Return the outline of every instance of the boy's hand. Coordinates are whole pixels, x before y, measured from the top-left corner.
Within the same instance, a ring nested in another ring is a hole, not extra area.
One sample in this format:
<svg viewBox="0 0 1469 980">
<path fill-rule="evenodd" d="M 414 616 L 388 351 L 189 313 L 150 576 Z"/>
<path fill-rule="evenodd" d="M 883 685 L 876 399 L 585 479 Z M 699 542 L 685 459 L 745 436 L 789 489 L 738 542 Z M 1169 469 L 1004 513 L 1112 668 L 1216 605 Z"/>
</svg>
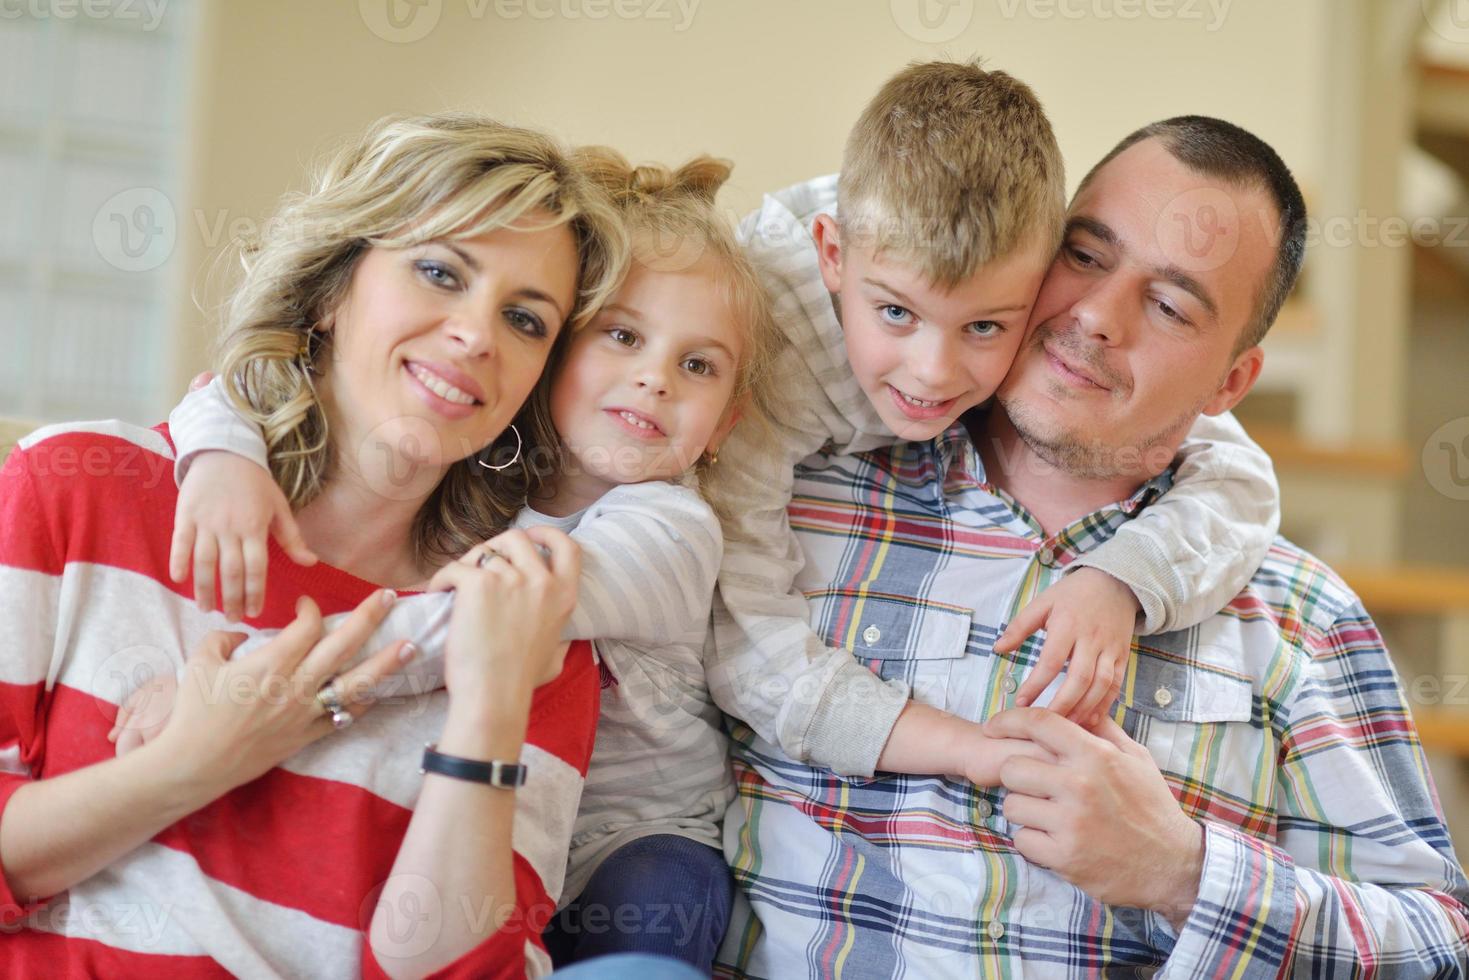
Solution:
<svg viewBox="0 0 1469 980">
<path fill-rule="evenodd" d="M 1049 763 L 1057 761 L 1055 755 L 1044 747 L 1025 738 L 1013 738 L 995 737 L 983 734 L 981 726 L 976 725 L 974 734 L 963 741 L 962 776 L 976 786 L 985 787 L 1001 786 L 1000 771 L 1006 762 L 1015 757 L 1030 758 Z"/>
<path fill-rule="evenodd" d="M 997 653 L 1013 652 L 1033 633 L 1044 627 L 1047 636 L 1037 662 L 1016 695 L 1018 706 L 1030 705 L 1065 665 L 1067 679 L 1047 707 L 1083 726 L 1094 725 L 1119 694 L 1141 605 L 1124 583 L 1099 570 L 1084 567 L 1068 574 L 1041 593 L 1011 622 L 993 646 Z"/>
<path fill-rule="evenodd" d="M 242 615 L 257 616 L 262 612 L 268 561 L 267 536 L 272 536 L 296 563 L 310 566 L 318 560 L 305 543 L 286 498 L 267 470 L 241 457 L 220 450 L 200 453 L 189 467 L 179 493 L 170 556 L 170 576 L 174 582 L 184 582 L 192 559 L 195 599 L 205 613 L 214 610 L 216 564 L 222 608 L 230 622 L 240 621 Z"/>
<path fill-rule="evenodd" d="M 120 756 L 150 741 L 162 731 L 170 717 L 177 694 L 177 677 L 170 674 L 155 677 L 135 690 L 122 705 L 107 738 L 116 745 L 116 754 Z"/>
</svg>

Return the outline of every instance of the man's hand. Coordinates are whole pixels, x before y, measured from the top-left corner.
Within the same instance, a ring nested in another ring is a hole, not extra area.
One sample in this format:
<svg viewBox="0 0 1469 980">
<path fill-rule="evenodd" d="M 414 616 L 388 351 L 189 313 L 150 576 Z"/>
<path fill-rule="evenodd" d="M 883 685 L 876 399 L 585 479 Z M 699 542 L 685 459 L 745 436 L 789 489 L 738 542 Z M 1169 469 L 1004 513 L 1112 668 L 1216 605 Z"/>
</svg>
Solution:
<svg viewBox="0 0 1469 980">
<path fill-rule="evenodd" d="M 998 714 L 985 723 L 985 733 L 996 738 L 1027 738 L 1056 755 L 1055 763 L 1020 755 L 1006 760 L 999 771 L 1000 782 L 1009 792 L 1002 809 L 1006 819 L 1022 826 L 1014 835 L 1014 846 L 1028 861 L 1051 870 L 1102 903 L 1158 910 L 1179 930 L 1197 898 L 1204 854 L 1202 826 L 1183 812 L 1146 748 L 1131 739 L 1115 722 L 1106 717 L 1090 732 L 1048 710 L 1016 707 Z"/>
</svg>

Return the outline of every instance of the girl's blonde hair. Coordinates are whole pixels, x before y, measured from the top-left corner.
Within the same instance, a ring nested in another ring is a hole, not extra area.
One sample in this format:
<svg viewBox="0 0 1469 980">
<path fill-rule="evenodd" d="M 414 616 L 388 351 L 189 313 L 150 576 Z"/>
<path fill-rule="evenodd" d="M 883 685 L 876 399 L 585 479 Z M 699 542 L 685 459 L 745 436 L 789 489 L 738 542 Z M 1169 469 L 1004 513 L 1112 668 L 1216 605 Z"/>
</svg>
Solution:
<svg viewBox="0 0 1469 980">
<path fill-rule="evenodd" d="M 759 275 L 737 241 L 729 221 L 715 208 L 715 195 L 731 174 L 731 162 L 701 154 L 676 169 L 654 164 L 631 165 L 620 153 L 605 146 L 579 148 L 573 155 L 578 166 L 610 196 L 628 231 L 633 263 L 653 271 L 679 272 L 709 258 L 728 308 L 744 332 L 730 409 L 740 412 L 738 426 L 765 429 L 779 414 L 772 378 L 774 363 L 784 344 Z M 724 517 L 716 465 L 702 456 L 688 476 Z"/>
<path fill-rule="evenodd" d="M 515 419 L 528 458 L 554 450 L 558 440 L 550 420 L 548 380 L 571 334 L 595 313 L 620 283 L 628 261 L 627 241 L 617 212 L 599 186 L 588 180 L 555 142 L 543 134 L 473 115 L 445 114 L 382 120 L 337 152 L 317 175 L 308 192 L 287 197 L 258 240 L 242 245 L 243 278 L 226 306 L 218 369 L 237 411 L 262 427 L 272 474 L 295 509 L 319 495 L 333 467 L 326 417 L 311 376 L 329 356 L 331 332 L 319 330 L 345 298 L 358 260 L 372 247 L 402 248 L 428 241 L 473 238 L 543 213 L 549 217 L 526 227 L 568 226 L 575 238 L 580 262 L 576 300 L 568 324 L 560 331 L 540 381 Z M 545 472 L 519 464 L 492 475 L 470 458 L 454 463 L 416 516 L 413 532 L 414 556 L 423 565 L 450 560 L 503 529 L 545 479 Z"/>
</svg>

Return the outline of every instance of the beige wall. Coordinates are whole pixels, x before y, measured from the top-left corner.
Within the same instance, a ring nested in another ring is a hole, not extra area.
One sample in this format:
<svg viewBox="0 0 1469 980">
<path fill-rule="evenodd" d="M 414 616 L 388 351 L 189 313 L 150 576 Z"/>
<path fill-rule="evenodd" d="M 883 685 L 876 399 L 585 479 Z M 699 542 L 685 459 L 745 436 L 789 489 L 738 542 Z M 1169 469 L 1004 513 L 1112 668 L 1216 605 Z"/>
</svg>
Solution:
<svg viewBox="0 0 1469 980">
<path fill-rule="evenodd" d="M 282 191 L 300 185 L 304 164 L 328 145 L 390 112 L 470 109 L 549 129 L 571 141 L 611 143 L 633 157 L 676 160 L 703 150 L 733 158 L 738 167 L 723 200 L 732 211 L 747 209 L 763 192 L 837 167 L 845 131 L 882 80 L 911 59 L 975 54 L 1033 84 L 1052 114 L 1073 181 L 1120 136 L 1145 121 L 1183 112 L 1210 113 L 1239 121 L 1274 143 L 1310 184 L 1320 165 L 1324 0 L 754 0 L 423 0 L 417 8 L 407 0 L 203 0 L 190 191 L 181 215 L 179 380 L 203 365 L 205 330 L 190 297 L 215 298 L 202 269 L 233 221 L 261 220 Z M 904 34 L 897 21 L 915 24 L 921 6 L 954 19 L 938 22 L 939 44 Z M 420 19 L 395 36 L 384 12 L 390 2 L 405 17 L 416 10 Z M 409 36 L 433 24 L 422 37 L 402 43 L 380 37 Z"/>
</svg>

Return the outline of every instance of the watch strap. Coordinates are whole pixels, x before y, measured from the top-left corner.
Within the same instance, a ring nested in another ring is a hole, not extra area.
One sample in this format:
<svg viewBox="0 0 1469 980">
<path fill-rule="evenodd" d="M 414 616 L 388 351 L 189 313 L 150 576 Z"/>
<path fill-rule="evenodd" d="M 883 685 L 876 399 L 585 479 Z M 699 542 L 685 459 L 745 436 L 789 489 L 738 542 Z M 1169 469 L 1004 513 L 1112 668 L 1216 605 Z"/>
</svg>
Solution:
<svg viewBox="0 0 1469 980">
<path fill-rule="evenodd" d="M 426 745 L 419 773 L 433 773 L 467 781 L 481 783 L 496 788 L 513 789 L 524 785 L 527 779 L 528 767 L 523 764 L 495 760 L 485 761 L 468 759 L 438 752 L 435 745 L 431 743 Z"/>
</svg>

